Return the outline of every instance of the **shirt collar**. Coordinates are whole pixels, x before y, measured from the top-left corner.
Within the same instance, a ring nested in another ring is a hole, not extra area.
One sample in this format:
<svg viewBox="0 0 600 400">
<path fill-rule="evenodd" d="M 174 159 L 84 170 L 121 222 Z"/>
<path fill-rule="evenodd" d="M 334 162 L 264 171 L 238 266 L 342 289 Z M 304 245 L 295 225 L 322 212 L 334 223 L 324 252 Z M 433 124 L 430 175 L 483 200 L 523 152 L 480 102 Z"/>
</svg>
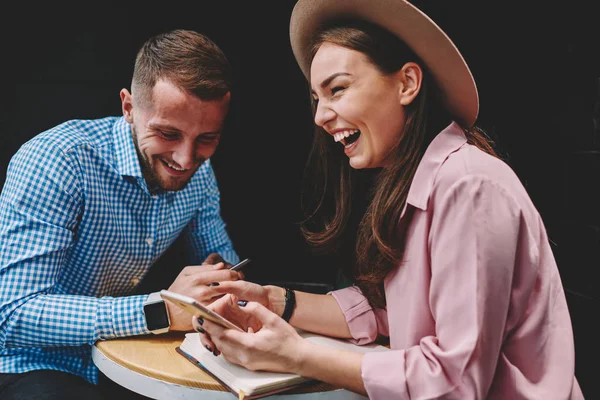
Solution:
<svg viewBox="0 0 600 400">
<path fill-rule="evenodd" d="M 113 127 L 113 138 L 116 157 L 116 168 L 122 176 L 129 176 L 137 178 L 143 178 L 139 161 L 133 140 L 130 125 L 125 120 L 123 116 L 116 121 Z"/>
<path fill-rule="evenodd" d="M 455 122 L 453 122 L 438 134 L 432 141 L 427 148 L 418 166 L 409 190 L 407 198 L 407 203 L 419 209 L 426 210 L 435 179 L 440 168 L 448 157 L 464 145 L 467 141 L 462 128 Z"/>
</svg>

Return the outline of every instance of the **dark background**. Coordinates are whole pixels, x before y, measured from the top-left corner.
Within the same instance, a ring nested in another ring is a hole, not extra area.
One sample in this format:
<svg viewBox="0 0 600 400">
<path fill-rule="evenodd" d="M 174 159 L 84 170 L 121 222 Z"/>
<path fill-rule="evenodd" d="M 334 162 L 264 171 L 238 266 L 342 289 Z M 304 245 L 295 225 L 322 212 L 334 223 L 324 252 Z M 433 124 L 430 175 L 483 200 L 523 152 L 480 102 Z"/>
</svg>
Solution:
<svg viewBox="0 0 600 400">
<path fill-rule="evenodd" d="M 247 278 L 263 283 L 289 281 L 314 285 L 315 292 L 334 285 L 336 255 L 317 257 L 310 252 L 298 231 L 300 180 L 311 139 L 312 127 L 305 79 L 296 65 L 289 45 L 288 24 L 294 0 L 254 1 L 192 1 L 155 5 L 140 2 L 39 4 L 21 1 L 2 12 L 0 60 L 3 82 L 0 91 L 0 186 L 3 182 L 9 158 L 27 139 L 65 120 L 120 115 L 119 89 L 129 88 L 135 53 L 148 36 L 173 28 L 192 28 L 208 35 L 225 51 L 235 69 L 237 82 L 226 132 L 213 160 L 222 195 L 222 214 L 240 256 L 252 258 Z M 417 3 L 452 37 L 470 66 L 479 87 L 481 109 L 478 123 L 498 141 L 499 150 L 521 179 L 545 221 L 566 290 L 576 335 L 577 375 L 588 399 L 592 396 L 592 355 L 597 355 L 596 336 L 591 323 L 597 316 L 597 284 L 591 273 L 600 263 L 600 28 L 591 7 L 594 2 L 580 1 L 559 3 L 514 1 L 492 2 L 474 1 L 430 1 Z"/>
</svg>

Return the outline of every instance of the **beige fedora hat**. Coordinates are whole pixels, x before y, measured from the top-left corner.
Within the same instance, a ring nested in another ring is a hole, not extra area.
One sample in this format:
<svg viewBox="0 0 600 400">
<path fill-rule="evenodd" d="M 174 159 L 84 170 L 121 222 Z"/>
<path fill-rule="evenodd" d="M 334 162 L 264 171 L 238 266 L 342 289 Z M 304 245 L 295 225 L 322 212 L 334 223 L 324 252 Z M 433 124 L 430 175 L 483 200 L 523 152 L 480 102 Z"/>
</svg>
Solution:
<svg viewBox="0 0 600 400">
<path fill-rule="evenodd" d="M 290 36 L 293 53 L 304 75 L 309 78 L 310 66 L 309 51 L 314 37 L 321 27 L 331 21 L 342 18 L 354 18 L 366 20 L 385 28 L 399 37 L 419 56 L 433 76 L 442 92 L 446 106 L 457 121 L 468 127 L 472 126 L 478 117 L 479 101 L 476 84 L 469 68 L 456 46 L 440 27 L 425 14 L 405 0 L 299 0 L 293 10 L 290 23 Z"/>
</svg>

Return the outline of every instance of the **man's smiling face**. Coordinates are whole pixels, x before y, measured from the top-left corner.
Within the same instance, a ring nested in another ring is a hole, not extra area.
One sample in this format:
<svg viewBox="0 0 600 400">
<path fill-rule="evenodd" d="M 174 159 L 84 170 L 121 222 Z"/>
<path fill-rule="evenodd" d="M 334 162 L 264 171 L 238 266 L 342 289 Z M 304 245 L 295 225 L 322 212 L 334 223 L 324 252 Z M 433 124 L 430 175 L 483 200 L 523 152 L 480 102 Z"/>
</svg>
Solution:
<svg viewBox="0 0 600 400">
<path fill-rule="evenodd" d="M 124 116 L 131 126 L 134 142 L 144 177 L 149 187 L 159 187 L 166 191 L 175 191 L 183 189 L 203 162 L 213 155 L 219 142 L 225 118 L 229 109 L 230 93 L 217 100 L 202 100 L 182 90 L 167 80 L 160 80 L 154 85 L 151 101 L 147 104 L 141 104 L 135 100 L 135 93 L 131 94 L 124 88 L 121 92 Z"/>
</svg>

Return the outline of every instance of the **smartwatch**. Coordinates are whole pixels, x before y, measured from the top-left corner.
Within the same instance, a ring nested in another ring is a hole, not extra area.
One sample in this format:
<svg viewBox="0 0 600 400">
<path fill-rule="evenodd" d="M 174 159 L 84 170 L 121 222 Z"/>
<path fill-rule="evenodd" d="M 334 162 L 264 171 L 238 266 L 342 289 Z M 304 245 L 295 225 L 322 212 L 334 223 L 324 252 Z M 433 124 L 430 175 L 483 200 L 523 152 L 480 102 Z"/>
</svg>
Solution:
<svg viewBox="0 0 600 400">
<path fill-rule="evenodd" d="M 149 295 L 143 306 L 143 311 L 145 316 L 147 328 L 150 331 L 154 334 L 160 334 L 168 332 L 170 325 L 170 320 L 166 305 L 159 292 L 156 292 Z"/>
</svg>

